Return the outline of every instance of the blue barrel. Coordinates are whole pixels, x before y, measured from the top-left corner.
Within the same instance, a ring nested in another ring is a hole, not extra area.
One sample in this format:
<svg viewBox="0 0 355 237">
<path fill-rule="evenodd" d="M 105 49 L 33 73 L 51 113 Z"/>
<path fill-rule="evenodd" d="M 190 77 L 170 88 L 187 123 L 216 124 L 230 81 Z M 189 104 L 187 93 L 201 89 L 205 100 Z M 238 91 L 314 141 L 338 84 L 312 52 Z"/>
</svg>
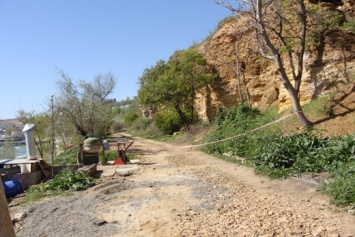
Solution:
<svg viewBox="0 0 355 237">
<path fill-rule="evenodd" d="M 18 194 L 22 192 L 22 188 L 21 183 L 19 180 L 11 180 L 3 182 L 4 191 L 7 198 L 10 197 L 16 196 Z"/>
</svg>

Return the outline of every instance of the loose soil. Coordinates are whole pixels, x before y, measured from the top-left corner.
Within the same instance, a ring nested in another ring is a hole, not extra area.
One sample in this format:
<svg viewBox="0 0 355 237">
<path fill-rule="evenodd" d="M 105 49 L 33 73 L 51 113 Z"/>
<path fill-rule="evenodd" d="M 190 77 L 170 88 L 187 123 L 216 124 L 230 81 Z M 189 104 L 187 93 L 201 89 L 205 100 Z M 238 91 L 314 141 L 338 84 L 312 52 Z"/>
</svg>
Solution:
<svg viewBox="0 0 355 237">
<path fill-rule="evenodd" d="M 254 174 L 252 169 L 241 165 L 224 161 L 197 150 L 184 148 L 146 139 L 134 138 L 135 142 L 129 150 L 140 162 L 135 165 L 125 165 L 134 168 L 129 176 L 121 176 L 115 173 L 116 166 L 110 165 L 98 166 L 100 177 L 96 179 L 97 185 L 85 191 L 77 192 L 69 196 L 50 198 L 27 205 L 15 205 L 21 201 L 21 197 L 10 202 L 11 217 L 20 215 L 24 218 L 15 224 L 16 236 L 23 236 L 86 236 L 126 236 L 130 237 L 169 236 L 332 236 L 355 236 L 355 211 L 336 207 L 330 203 L 330 198 L 320 192 L 315 179 L 291 178 L 284 180 L 273 180 Z M 326 136 L 334 136 L 355 133 L 355 95 L 353 85 L 340 97 L 334 97 L 332 108 L 334 117 L 317 118 L 316 128 L 323 129 Z"/>
<path fill-rule="evenodd" d="M 104 174 L 109 174 L 115 167 L 111 165 L 101 166 L 97 169 L 102 170 L 101 177 L 97 179 L 97 185 L 85 191 L 75 193 L 71 196 L 51 198 L 25 206 L 14 206 L 10 208 L 12 216 L 21 212 L 28 216 L 14 225 L 18 236 L 130 236 L 135 237 L 146 236 L 355 236 L 355 216 L 330 204 L 329 198 L 321 193 L 313 182 L 301 179 L 273 180 L 256 175 L 251 169 L 237 164 L 233 164 L 211 156 L 197 150 L 187 149 L 150 140 L 135 138 L 135 142 L 130 150 L 139 159 L 138 168 L 126 177 L 116 175 L 105 177 Z"/>
</svg>

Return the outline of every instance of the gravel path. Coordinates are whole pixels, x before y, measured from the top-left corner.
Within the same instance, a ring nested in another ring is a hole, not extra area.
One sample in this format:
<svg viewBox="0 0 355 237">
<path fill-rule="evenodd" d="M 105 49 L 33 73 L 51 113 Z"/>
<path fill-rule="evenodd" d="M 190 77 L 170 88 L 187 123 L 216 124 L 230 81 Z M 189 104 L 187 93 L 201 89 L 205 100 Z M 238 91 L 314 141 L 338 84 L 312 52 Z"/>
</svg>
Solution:
<svg viewBox="0 0 355 237">
<path fill-rule="evenodd" d="M 182 149 L 149 140 L 137 139 L 130 150 L 140 159 L 139 168 L 132 175 L 124 177 L 120 176 L 105 177 L 102 175 L 97 185 L 88 190 L 68 196 L 45 200 L 27 206 L 10 208 L 12 216 L 21 213 L 27 216 L 16 224 L 17 236 L 129 236 L 135 237 L 160 236 L 315 236 L 355 236 L 355 216 L 337 208 L 329 203 L 328 198 L 320 193 L 313 184 L 303 181 L 291 179 L 287 180 L 273 180 L 255 175 L 251 169 L 214 158 L 199 151 Z M 97 169 L 112 169 L 112 166 L 101 166 Z"/>
</svg>

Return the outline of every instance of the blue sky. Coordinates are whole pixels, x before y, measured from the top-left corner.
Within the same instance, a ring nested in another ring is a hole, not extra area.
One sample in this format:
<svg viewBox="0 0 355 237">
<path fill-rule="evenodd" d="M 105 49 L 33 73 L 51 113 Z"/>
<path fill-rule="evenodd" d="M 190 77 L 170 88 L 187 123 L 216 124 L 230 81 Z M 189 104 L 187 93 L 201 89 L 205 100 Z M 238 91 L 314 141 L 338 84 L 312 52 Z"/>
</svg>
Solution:
<svg viewBox="0 0 355 237">
<path fill-rule="evenodd" d="M 217 28 L 218 23 L 231 14 L 228 10 L 217 5 L 210 0 L 72 0 L 0 0 L 0 119 L 15 118 L 18 110 L 41 112 L 45 107 L 45 101 L 58 93 L 56 82 L 59 79 L 57 69 L 61 69 L 73 79 L 78 80 L 92 81 L 96 74 L 111 72 L 117 77 L 117 86 L 114 92 L 110 97 L 121 101 L 127 96 L 131 98 L 137 95 L 138 86 L 137 82 L 144 69 L 153 66 L 160 59 L 166 60 L 177 50 L 186 49 L 195 42 L 200 42 Z"/>
</svg>

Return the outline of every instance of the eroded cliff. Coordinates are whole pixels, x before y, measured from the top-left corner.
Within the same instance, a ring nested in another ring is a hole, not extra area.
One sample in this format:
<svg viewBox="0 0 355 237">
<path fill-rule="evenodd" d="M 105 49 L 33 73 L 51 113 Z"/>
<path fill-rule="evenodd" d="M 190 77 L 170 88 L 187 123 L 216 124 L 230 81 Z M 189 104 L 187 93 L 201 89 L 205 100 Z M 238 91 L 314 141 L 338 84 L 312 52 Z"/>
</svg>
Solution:
<svg viewBox="0 0 355 237">
<path fill-rule="evenodd" d="M 200 52 L 205 56 L 208 62 L 216 68 L 220 77 L 211 87 L 197 95 L 196 102 L 197 111 L 203 120 L 213 120 L 218 108 L 223 107 L 228 108 L 242 102 L 248 103 L 255 107 L 264 108 L 277 105 L 280 111 L 290 107 L 292 103 L 287 92 L 280 81 L 279 76 L 273 61 L 263 58 L 257 50 L 253 29 L 245 27 L 244 19 L 230 18 L 221 23 L 217 31 L 199 47 Z M 301 103 L 306 104 L 318 96 L 334 90 L 340 84 L 349 83 L 355 75 L 355 38 L 353 32 L 342 29 L 337 29 L 328 32 L 322 36 L 316 46 L 307 51 L 303 59 L 304 66 L 301 88 Z M 352 0 L 347 0 L 337 10 L 335 4 L 327 4 L 323 7 L 333 7 L 337 11 L 345 9 L 347 17 L 354 17 L 354 9 Z M 290 69 L 286 64 L 286 71 L 290 73 Z"/>
</svg>

